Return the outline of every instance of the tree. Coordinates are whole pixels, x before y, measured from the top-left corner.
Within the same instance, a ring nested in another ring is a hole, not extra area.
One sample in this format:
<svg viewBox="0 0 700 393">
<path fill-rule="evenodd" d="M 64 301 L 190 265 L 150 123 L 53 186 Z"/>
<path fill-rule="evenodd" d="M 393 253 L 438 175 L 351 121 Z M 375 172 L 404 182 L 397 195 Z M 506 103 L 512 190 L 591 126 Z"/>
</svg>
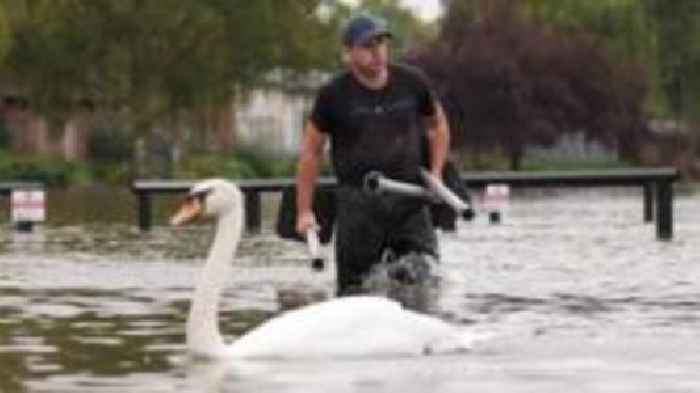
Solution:
<svg viewBox="0 0 700 393">
<path fill-rule="evenodd" d="M 697 39 L 700 29 L 700 5 L 695 1 L 682 0 L 671 2 L 662 2 L 655 0 L 644 0 L 642 4 L 653 21 L 652 27 L 656 34 L 659 66 L 659 78 L 661 89 L 665 96 L 668 109 L 670 113 L 691 119 L 700 117 L 700 110 L 696 105 L 700 103 L 700 94 L 698 90 L 700 86 L 700 44 Z"/>
<path fill-rule="evenodd" d="M 555 25 L 568 31 L 586 31 L 594 33 L 618 57 L 644 63 L 648 70 L 650 92 L 646 106 L 654 118 L 675 119 L 680 128 L 690 131 L 679 137 L 687 140 L 685 152 L 676 154 L 692 156 L 698 154 L 700 107 L 700 46 L 696 38 L 700 32 L 700 4 L 694 0 L 663 1 L 659 0 L 607 0 L 587 1 L 565 0 L 554 1 L 546 0 L 523 0 L 531 16 L 536 20 Z"/>
<path fill-rule="evenodd" d="M 6 15 L 6 11 L 4 5 L 0 2 L 0 61 L 1 63 L 9 49 L 11 38 L 11 31 L 8 20 Z"/>
<path fill-rule="evenodd" d="M 51 119 L 57 129 L 78 110 L 86 105 L 95 110 L 95 114 L 125 121 L 123 126 L 134 137 L 149 137 L 155 129 L 176 130 L 165 139 L 179 139 L 185 131 L 175 126 L 197 117 L 197 112 L 229 104 L 234 96 L 257 84 L 274 70 L 296 73 L 333 66 L 336 25 L 334 17 L 325 22 L 316 15 L 320 0 L 263 0 L 249 1 L 207 0 L 170 2 L 131 0 L 4 0 L 13 11 L 10 16 L 14 32 L 14 42 L 7 58 L 0 66 L 3 75 L 27 97 L 33 108 Z"/>
<path fill-rule="evenodd" d="M 633 159 L 634 146 L 627 146 L 645 132 L 643 104 L 646 88 L 643 70 L 636 64 L 614 63 L 605 48 L 591 34 L 567 32 L 528 22 L 515 2 L 503 1 L 488 2 L 482 1 L 479 8 L 464 6 L 475 3 L 453 2 L 454 9 L 448 9 L 439 41 L 415 52 L 408 58 L 422 67 L 436 81 L 450 118 L 456 144 L 473 148 L 500 147 L 509 155 L 512 169 L 519 169 L 527 145 L 551 145 L 562 133 L 583 131 L 588 138 L 623 147 L 622 153 Z M 462 17 L 477 15 L 475 23 L 465 25 Z"/>
<path fill-rule="evenodd" d="M 432 26 L 422 21 L 409 9 L 401 5 L 400 0 L 362 0 L 357 8 L 361 10 L 368 11 L 387 20 L 394 35 L 393 45 L 398 56 L 410 49 L 428 41 L 433 34 Z"/>
</svg>

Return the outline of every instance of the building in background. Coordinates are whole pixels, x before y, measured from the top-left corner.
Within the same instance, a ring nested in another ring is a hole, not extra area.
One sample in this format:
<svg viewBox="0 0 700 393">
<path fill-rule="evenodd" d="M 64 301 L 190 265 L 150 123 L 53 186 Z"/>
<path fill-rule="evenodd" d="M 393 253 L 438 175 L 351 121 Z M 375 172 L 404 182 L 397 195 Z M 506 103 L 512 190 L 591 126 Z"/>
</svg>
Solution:
<svg viewBox="0 0 700 393">
<path fill-rule="evenodd" d="M 158 136 L 157 141 L 151 141 L 147 150 L 178 151 L 177 144 L 183 141 L 183 135 L 187 134 L 201 141 L 197 143 L 207 151 L 226 151 L 238 145 L 263 149 L 267 152 L 293 156 L 298 149 L 305 121 L 309 113 L 318 88 L 327 76 L 320 73 L 311 73 L 302 77 L 287 75 L 279 71 L 272 74 L 262 83 L 225 104 L 195 112 L 188 120 L 181 119 L 178 125 L 167 121 L 162 124 L 155 124 L 151 134 Z M 52 128 L 46 119 L 32 110 L 30 103 L 19 95 L 5 94 L 0 101 L 0 119 L 8 139 L 6 148 L 16 153 L 44 155 L 62 159 L 83 161 L 90 158 L 88 149 L 90 137 L 90 108 L 81 109 L 74 114 L 64 126 Z M 141 137 L 133 141 L 137 144 Z M 149 154 L 145 149 L 144 154 Z"/>
<path fill-rule="evenodd" d="M 16 153 L 29 154 L 35 154 L 54 157 L 58 157 L 68 160 L 83 160 L 87 158 L 87 144 L 89 128 L 89 117 L 91 108 L 81 107 L 60 127 L 51 127 L 46 118 L 34 112 L 31 108 L 27 100 L 17 95 L 3 95 L 0 104 L 0 119 L 7 139 L 5 148 Z"/>
<path fill-rule="evenodd" d="M 262 148 L 268 151 L 288 155 L 297 151 L 300 141 L 306 117 L 310 110 L 311 102 L 310 97 L 303 95 L 293 95 L 277 90 L 264 89 L 251 92 L 245 100 L 236 104 L 236 123 L 237 135 L 239 143 L 249 146 L 254 146 Z"/>
<path fill-rule="evenodd" d="M 239 143 L 251 146 L 257 146 L 272 152 L 288 155 L 295 154 L 298 150 L 305 122 L 311 110 L 318 89 L 327 78 L 327 74 L 317 73 L 311 73 L 301 78 L 284 77 L 278 72 L 271 74 L 266 83 L 239 98 L 235 105 L 236 111 L 235 115 L 237 136 Z"/>
</svg>

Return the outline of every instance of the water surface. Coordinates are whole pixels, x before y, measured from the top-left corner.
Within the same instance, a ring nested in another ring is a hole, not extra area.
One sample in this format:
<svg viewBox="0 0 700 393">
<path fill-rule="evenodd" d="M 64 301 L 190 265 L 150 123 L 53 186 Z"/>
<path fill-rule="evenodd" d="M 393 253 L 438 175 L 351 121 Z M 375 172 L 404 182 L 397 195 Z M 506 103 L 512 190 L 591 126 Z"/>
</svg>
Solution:
<svg viewBox="0 0 700 393">
<path fill-rule="evenodd" d="M 679 196 L 675 208 L 675 239 L 670 242 L 655 242 L 655 227 L 643 223 L 640 193 L 616 190 L 534 191 L 515 197 L 500 226 L 489 225 L 482 214 L 474 223 L 461 224 L 457 233 L 440 233 L 443 283 L 436 316 L 490 335 L 467 354 L 410 358 L 283 362 L 265 361 L 218 364 L 189 359 L 184 348 L 184 324 L 195 275 L 206 253 L 212 227 L 203 225 L 177 230 L 162 226 L 145 235 L 132 226 L 131 216 L 108 225 L 105 209 L 79 213 L 81 226 L 66 211 L 32 234 L 17 234 L 5 223 L 0 231 L 0 392 L 263 392 L 267 391 L 412 392 L 555 392 L 565 390 L 581 392 L 700 392 L 700 246 L 700 202 L 695 195 Z M 281 311 L 277 293 L 284 289 L 333 292 L 333 269 L 312 273 L 300 245 L 280 241 L 268 232 L 244 239 L 229 285 L 222 298 L 221 327 L 230 340 Z M 164 201 L 161 210 L 166 211 L 171 203 Z"/>
</svg>

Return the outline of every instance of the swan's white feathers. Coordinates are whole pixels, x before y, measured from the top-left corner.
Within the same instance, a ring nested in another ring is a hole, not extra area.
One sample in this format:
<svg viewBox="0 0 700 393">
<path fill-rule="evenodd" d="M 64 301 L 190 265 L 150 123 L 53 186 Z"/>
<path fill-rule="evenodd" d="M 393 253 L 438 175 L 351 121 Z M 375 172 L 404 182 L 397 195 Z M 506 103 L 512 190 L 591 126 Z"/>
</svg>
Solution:
<svg viewBox="0 0 700 393">
<path fill-rule="evenodd" d="M 241 192 L 233 183 L 220 179 L 212 179 L 195 184 L 190 194 L 206 193 L 207 213 L 218 217 L 217 233 L 198 284 L 187 324 L 188 345 L 191 351 L 206 356 L 227 356 L 245 358 L 353 357 L 360 356 L 409 355 L 460 350 L 469 345 L 473 337 L 462 330 L 436 318 L 403 309 L 398 303 L 382 297 L 358 296 L 339 298 L 311 305 L 282 314 L 265 322 L 236 340 L 230 345 L 223 347 L 218 328 L 216 303 L 230 270 L 230 256 L 235 252 L 242 228 L 241 221 L 243 213 Z"/>
<path fill-rule="evenodd" d="M 381 297 L 360 296 L 334 299 L 289 312 L 267 321 L 234 342 L 229 351 L 230 356 L 253 358 L 271 358 L 322 357 L 334 356 L 339 357 L 406 355 L 419 355 L 428 350 L 432 352 L 434 344 L 457 334 L 457 328 L 437 319 L 404 309 L 396 302 Z"/>
<path fill-rule="evenodd" d="M 190 195 L 194 195 L 203 193 L 207 193 L 216 189 L 222 190 L 236 188 L 233 184 L 229 182 L 224 179 L 217 178 L 213 178 L 198 182 L 193 185 L 190 190 Z"/>
<path fill-rule="evenodd" d="M 242 194 L 239 188 L 234 184 L 224 179 L 214 178 L 202 181 L 194 184 L 190 191 L 190 195 L 205 195 L 205 214 L 209 216 L 216 216 L 221 215 L 229 211 L 242 205 Z"/>
</svg>

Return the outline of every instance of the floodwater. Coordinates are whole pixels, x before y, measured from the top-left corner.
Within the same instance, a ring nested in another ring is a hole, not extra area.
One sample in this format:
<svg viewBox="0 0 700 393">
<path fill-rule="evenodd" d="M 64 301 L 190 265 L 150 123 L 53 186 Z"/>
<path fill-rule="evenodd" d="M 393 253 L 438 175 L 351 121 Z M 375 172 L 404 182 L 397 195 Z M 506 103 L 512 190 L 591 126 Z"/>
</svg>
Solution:
<svg viewBox="0 0 700 393">
<path fill-rule="evenodd" d="M 656 242 L 654 225 L 642 223 L 642 200 L 639 192 L 615 189 L 536 191 L 514 197 L 501 225 L 490 225 L 482 214 L 474 223 L 462 223 L 456 233 L 440 233 L 443 283 L 436 315 L 488 335 L 469 352 L 460 355 L 316 361 L 240 361 L 215 364 L 187 357 L 183 329 L 195 274 L 205 256 L 212 229 L 205 224 L 177 230 L 162 226 L 147 234 L 140 234 L 131 223 L 133 213 L 119 223 L 107 224 L 99 220 L 112 209 L 105 201 L 120 199 L 112 194 L 89 214 L 87 205 L 77 208 L 84 213 L 48 213 L 59 218 L 30 234 L 14 233 L 5 220 L 0 226 L 0 392 L 399 392 L 680 392 L 700 392 L 700 245 L 700 198 L 692 195 L 678 195 L 675 206 L 675 236 L 673 242 Z M 279 241 L 269 231 L 244 239 L 229 285 L 222 298 L 221 328 L 229 340 L 280 312 L 277 294 L 284 289 L 333 292 L 333 268 L 318 273 L 311 270 L 300 245 Z"/>
</svg>

